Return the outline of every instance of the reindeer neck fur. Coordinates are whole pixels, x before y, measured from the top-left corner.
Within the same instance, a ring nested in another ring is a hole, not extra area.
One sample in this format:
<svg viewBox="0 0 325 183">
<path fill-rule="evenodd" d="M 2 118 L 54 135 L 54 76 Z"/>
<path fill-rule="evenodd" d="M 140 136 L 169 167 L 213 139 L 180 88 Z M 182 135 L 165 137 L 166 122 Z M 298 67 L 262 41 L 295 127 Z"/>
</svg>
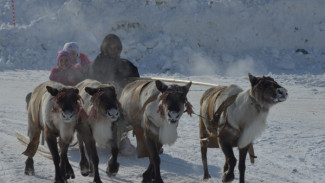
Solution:
<svg viewBox="0 0 325 183">
<path fill-rule="evenodd" d="M 236 100 L 233 104 L 228 107 L 228 121 L 233 127 L 237 128 L 240 132 L 239 136 L 238 147 L 241 148 L 245 147 L 252 142 L 262 133 L 266 126 L 266 120 L 268 113 L 269 109 L 264 107 L 263 107 L 254 100 L 252 98 L 250 94 L 250 90 L 246 90 L 239 93 Z"/>
<path fill-rule="evenodd" d="M 93 135 L 97 144 L 104 147 L 108 145 L 110 140 L 113 138 L 112 126 L 113 122 L 109 120 L 105 117 L 100 116 L 97 119 L 89 121 L 91 125 L 93 133 Z"/>
<path fill-rule="evenodd" d="M 60 112 L 54 112 L 53 109 L 54 105 L 55 107 L 55 102 L 51 101 L 52 96 L 48 93 L 45 93 L 42 99 L 42 101 L 40 107 L 41 112 L 39 114 L 40 124 L 42 127 L 46 124 L 47 129 L 53 133 L 58 133 L 62 141 L 66 143 L 71 143 L 73 139 L 75 128 L 77 122 L 77 118 L 75 121 L 69 123 L 65 123 L 62 121 L 61 114 Z"/>
<path fill-rule="evenodd" d="M 147 128 L 153 135 L 157 136 L 161 144 L 166 144 L 170 145 L 174 144 L 177 138 L 177 130 L 178 122 L 174 124 L 170 124 L 167 120 L 167 118 L 162 118 L 161 116 L 157 111 L 159 104 L 158 100 L 161 94 L 159 94 L 156 100 L 147 105 L 144 115 L 141 122 L 141 125 L 143 129 Z M 146 91 L 152 95 L 143 95 L 142 95 L 140 104 L 141 102 L 142 106 L 143 104 L 150 96 L 155 94 L 159 91 L 153 86 L 154 87 L 149 86 L 149 91 Z"/>
<path fill-rule="evenodd" d="M 91 126 L 94 138 L 96 142 L 99 146 L 105 147 L 109 145 L 109 141 L 113 138 L 112 126 L 113 122 L 119 122 L 117 121 L 113 121 L 109 120 L 106 116 L 106 114 L 102 114 L 95 108 L 97 107 L 94 108 L 93 104 L 90 103 L 91 96 L 87 94 L 85 97 L 85 103 L 84 107 L 89 115 L 89 119 L 87 120 L 88 122 Z"/>
</svg>

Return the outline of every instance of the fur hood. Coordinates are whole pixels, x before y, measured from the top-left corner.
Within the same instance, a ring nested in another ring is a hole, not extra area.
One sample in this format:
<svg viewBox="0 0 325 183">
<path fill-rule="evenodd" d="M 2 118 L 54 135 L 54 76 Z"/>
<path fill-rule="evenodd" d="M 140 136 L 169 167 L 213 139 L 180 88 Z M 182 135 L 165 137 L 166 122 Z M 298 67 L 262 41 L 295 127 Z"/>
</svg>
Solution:
<svg viewBox="0 0 325 183">
<path fill-rule="evenodd" d="M 109 34 L 103 39 L 100 49 L 101 53 L 105 55 L 108 55 L 108 51 L 107 53 L 108 48 L 112 45 L 116 45 L 118 49 L 118 53 L 119 57 L 122 50 L 122 44 L 120 39 L 117 35 L 113 34 Z"/>
</svg>

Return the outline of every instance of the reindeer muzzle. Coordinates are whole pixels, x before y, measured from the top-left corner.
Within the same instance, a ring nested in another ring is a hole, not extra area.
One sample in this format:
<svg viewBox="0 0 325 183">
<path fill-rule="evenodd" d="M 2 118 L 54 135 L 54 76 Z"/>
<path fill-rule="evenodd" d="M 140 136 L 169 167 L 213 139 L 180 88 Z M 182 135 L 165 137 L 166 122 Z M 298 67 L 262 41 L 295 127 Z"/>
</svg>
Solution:
<svg viewBox="0 0 325 183">
<path fill-rule="evenodd" d="M 118 111 L 116 108 L 111 108 L 113 109 L 109 109 L 107 112 L 107 118 L 111 121 L 117 121 L 119 119 L 120 115 L 119 109 Z"/>
<path fill-rule="evenodd" d="M 274 100 L 274 102 L 281 102 L 285 101 L 288 97 L 288 93 L 286 89 L 284 88 L 279 88 L 276 90 L 276 94 L 277 96 Z"/>
<path fill-rule="evenodd" d="M 173 111 L 169 111 L 168 114 L 168 121 L 172 124 L 177 123 L 179 120 L 182 114 L 179 112 Z"/>
<path fill-rule="evenodd" d="M 61 116 L 62 116 L 62 120 L 66 123 L 70 123 L 74 121 L 75 121 L 76 117 L 76 113 L 73 111 L 68 110 L 66 111 L 62 111 Z"/>
</svg>

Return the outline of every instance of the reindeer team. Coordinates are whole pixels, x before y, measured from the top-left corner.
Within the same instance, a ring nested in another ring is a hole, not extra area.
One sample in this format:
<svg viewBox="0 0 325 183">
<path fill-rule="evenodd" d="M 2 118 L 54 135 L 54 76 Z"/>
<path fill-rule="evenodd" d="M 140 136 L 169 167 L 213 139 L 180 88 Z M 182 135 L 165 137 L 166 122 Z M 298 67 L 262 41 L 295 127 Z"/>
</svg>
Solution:
<svg viewBox="0 0 325 183">
<path fill-rule="evenodd" d="M 137 141 L 138 158 L 149 157 L 149 165 L 142 175 L 142 182 L 153 182 L 158 183 L 163 182 L 160 172 L 160 161 L 159 152 L 164 144 L 172 145 L 177 139 L 177 127 L 185 110 L 189 115 L 193 113 L 191 106 L 187 98 L 192 83 L 181 86 L 175 84 L 167 85 L 161 81 L 138 80 L 131 82 L 125 86 L 118 101 L 114 86 L 110 84 L 103 84 L 97 81 L 87 79 L 74 86 L 65 86 L 51 81 L 43 83 L 36 87 L 32 93 L 26 97 L 28 112 L 28 133 L 30 141 L 24 154 L 28 157 L 26 161 L 25 174 L 34 176 L 34 167 L 33 158 L 38 148 L 41 130 L 43 133 L 52 156 L 55 169 L 55 182 L 65 182 L 70 178 L 75 178 L 74 172 L 69 162 L 67 154 L 69 145 L 72 141 L 75 131 L 77 135 L 81 157 L 80 162 L 80 169 L 82 176 L 93 175 L 93 182 L 101 182 L 98 170 L 99 159 L 97 153 L 96 144 L 108 144 L 111 148 L 111 156 L 108 161 L 106 172 L 109 176 L 115 176 L 119 169 L 118 156 L 119 142 L 121 138 L 121 133 L 127 131 L 126 124 L 131 124 Z M 222 179 L 223 182 L 230 182 L 234 180 L 234 169 L 237 161 L 233 152 L 233 147 L 239 147 L 239 182 L 243 183 L 245 179 L 245 162 L 246 156 L 254 141 L 262 132 L 266 125 L 266 119 L 271 107 L 277 103 L 285 101 L 288 95 L 287 90 L 279 85 L 273 78 L 264 76 L 258 78 L 249 73 L 250 89 L 244 90 L 235 85 L 213 87 L 207 90 L 203 95 L 200 102 L 199 129 L 201 153 L 204 175 L 203 180 L 211 178 L 208 170 L 207 157 L 207 148 L 220 147 L 225 156 Z M 89 162 L 86 157 L 84 147 L 88 154 Z"/>
</svg>

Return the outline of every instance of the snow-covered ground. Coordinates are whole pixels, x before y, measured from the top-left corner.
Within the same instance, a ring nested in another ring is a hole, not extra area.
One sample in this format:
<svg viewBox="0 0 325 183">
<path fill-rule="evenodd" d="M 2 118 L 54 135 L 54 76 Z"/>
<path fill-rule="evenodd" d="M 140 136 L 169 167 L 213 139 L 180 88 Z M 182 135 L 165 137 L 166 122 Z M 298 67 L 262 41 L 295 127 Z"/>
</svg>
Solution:
<svg viewBox="0 0 325 183">
<path fill-rule="evenodd" d="M 255 143 L 255 151 L 258 157 L 254 165 L 250 164 L 247 158 L 246 182 L 265 182 L 269 183 L 278 182 L 304 183 L 311 182 L 325 182 L 325 127 L 324 123 L 325 115 L 325 75 L 270 75 L 289 90 L 288 100 L 273 107 L 268 118 L 268 124 L 266 130 Z M 0 71 L 1 100 L 0 113 L 0 141 L 1 147 L 0 182 L 51 182 L 54 178 L 54 167 L 53 162 L 37 154 L 34 159 L 35 165 L 35 176 L 24 176 L 24 162 L 26 158 L 22 153 L 25 149 L 15 138 L 15 130 L 27 134 L 27 117 L 25 99 L 25 95 L 48 77 L 48 71 L 32 70 Z M 181 119 L 178 132 L 180 137 L 173 146 L 164 146 L 164 152 L 161 156 L 161 166 L 162 178 L 167 182 L 202 182 L 203 174 L 198 136 L 198 117 L 184 115 Z M 141 182 L 141 176 L 148 164 L 148 159 L 138 159 L 135 155 L 127 157 L 119 156 L 120 170 L 116 177 L 108 178 L 105 173 L 107 160 L 110 154 L 108 149 L 99 149 L 100 165 L 100 176 L 104 182 Z M 216 75 L 194 76 L 184 77 L 175 75 L 169 78 L 182 79 L 187 79 L 224 85 L 232 83 L 237 84 L 244 89 L 249 89 L 249 82 L 247 77 L 227 77 Z M 212 178 L 210 182 L 221 182 L 222 169 L 224 161 L 224 156 L 220 149 L 208 149 L 209 168 Z M 81 176 L 78 166 L 79 156 L 78 148 L 71 148 L 69 156 L 77 178 L 69 182 L 91 182 L 91 178 Z M 193 104 L 195 113 L 199 113 L 199 99 L 207 87 L 197 86 L 192 86 L 189 95 L 189 101 Z M 136 140 L 130 135 L 133 144 Z M 238 171 L 236 167 L 236 178 L 238 178 Z M 165 75 L 157 75 L 163 77 L 169 77 Z"/>
<path fill-rule="evenodd" d="M 77 41 L 83 51 L 93 60 L 98 53 L 101 42 L 106 34 L 115 33 L 121 37 L 123 44 L 122 56 L 131 60 L 139 69 L 141 77 L 156 76 L 205 82 L 223 85 L 236 84 L 245 89 L 249 89 L 248 72 L 257 75 L 268 75 L 274 77 L 280 84 L 288 89 L 289 95 L 288 100 L 273 107 L 269 115 L 267 129 L 256 141 L 254 147 L 258 157 L 252 166 L 247 159 L 246 181 L 253 183 L 262 182 L 271 183 L 275 182 L 308 183 L 325 182 L 325 112 L 325 3 L 321 0 L 193 0 L 186 1 L 176 0 L 138 0 L 134 1 L 114 0 L 110 1 L 96 0 L 89 1 L 69 0 L 15 0 L 16 27 L 12 26 L 12 1 L 0 0 L 0 153 L 0 183 L 15 182 L 52 182 L 54 178 L 54 167 L 51 161 L 37 154 L 34 159 L 35 165 L 35 176 L 24 176 L 25 156 L 21 154 L 26 148 L 16 140 L 15 130 L 27 134 L 27 117 L 25 97 L 35 86 L 48 79 L 50 68 L 56 64 L 56 54 L 67 41 Z M 164 152 L 161 156 L 161 166 L 162 178 L 167 182 L 202 182 L 203 174 L 198 136 L 198 117 L 184 115 L 181 119 L 178 132 L 180 137 L 173 146 L 164 146 Z M 110 155 L 108 149 L 99 149 L 100 165 L 100 175 L 103 182 L 141 182 L 141 176 L 148 164 L 148 159 L 139 159 L 134 156 L 126 157 L 120 156 L 118 160 L 121 164 L 119 172 L 116 177 L 110 178 L 105 174 L 107 160 Z M 209 149 L 208 154 L 209 169 L 212 179 L 208 182 L 221 182 L 222 169 L 224 161 L 223 154 L 220 149 Z M 69 155 L 76 177 L 72 182 L 91 182 L 92 178 L 81 176 L 78 166 L 79 153 L 77 148 L 71 148 Z M 199 99 L 208 87 L 192 86 L 188 97 L 194 108 L 195 113 L 199 113 Z M 235 181 L 238 182 L 238 171 L 236 167 Z M 304 49 L 308 54 L 302 53 L 296 49 Z M 130 135 L 133 144 L 136 140 Z"/>
</svg>

